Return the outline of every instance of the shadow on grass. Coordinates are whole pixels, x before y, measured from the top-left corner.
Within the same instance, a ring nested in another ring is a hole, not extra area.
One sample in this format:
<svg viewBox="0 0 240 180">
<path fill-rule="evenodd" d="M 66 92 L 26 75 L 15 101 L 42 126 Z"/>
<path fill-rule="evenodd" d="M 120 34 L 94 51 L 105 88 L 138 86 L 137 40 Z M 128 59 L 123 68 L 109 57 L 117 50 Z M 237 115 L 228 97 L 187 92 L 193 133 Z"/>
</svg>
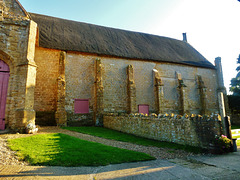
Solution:
<svg viewBox="0 0 240 180">
<path fill-rule="evenodd" d="M 79 166 L 98 166 L 128 162 L 132 162 L 141 161 L 151 160 L 156 159 L 148 155 L 143 153 L 122 149 L 117 148 L 83 140 L 67 135 L 59 133 L 49 134 L 37 135 L 25 138 L 10 140 L 12 150 L 17 150 L 20 155 L 24 160 L 28 161 L 31 165 L 62 166 L 72 166 L 70 167 Z"/>
<path fill-rule="evenodd" d="M 189 152 L 197 153 L 201 153 L 206 152 L 206 150 L 199 147 L 196 147 L 187 145 L 183 145 L 171 142 L 161 141 L 155 140 L 137 136 L 130 134 L 128 134 L 114 130 L 101 127 L 86 127 L 82 126 L 80 127 L 62 127 L 62 129 L 66 129 L 68 130 L 90 135 L 113 140 L 127 142 L 140 145 L 147 146 L 153 146 L 161 148 L 168 148 L 176 150 L 183 150 Z"/>
</svg>

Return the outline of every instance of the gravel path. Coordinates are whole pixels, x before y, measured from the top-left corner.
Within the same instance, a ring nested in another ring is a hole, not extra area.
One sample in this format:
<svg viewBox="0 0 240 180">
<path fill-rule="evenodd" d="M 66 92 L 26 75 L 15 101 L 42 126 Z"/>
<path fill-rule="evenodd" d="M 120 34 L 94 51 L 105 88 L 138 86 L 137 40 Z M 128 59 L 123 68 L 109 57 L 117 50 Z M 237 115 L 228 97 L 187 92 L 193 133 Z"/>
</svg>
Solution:
<svg viewBox="0 0 240 180">
<path fill-rule="evenodd" d="M 195 154 L 190 153 L 180 150 L 174 150 L 166 148 L 150 147 L 133 144 L 125 142 L 116 141 L 114 140 L 110 140 L 93 136 L 80 133 L 62 129 L 57 127 L 40 127 L 39 130 L 38 134 L 55 133 L 62 133 L 76 137 L 84 140 L 96 142 L 107 145 L 120 148 L 146 153 L 158 159 L 169 159 L 180 158 L 184 158 L 188 156 L 192 156 Z M 28 163 L 21 161 L 18 160 L 16 156 L 16 152 L 10 150 L 7 145 L 7 139 L 10 139 L 24 137 L 32 136 L 28 134 L 0 134 L 0 165 L 29 165 Z"/>
</svg>

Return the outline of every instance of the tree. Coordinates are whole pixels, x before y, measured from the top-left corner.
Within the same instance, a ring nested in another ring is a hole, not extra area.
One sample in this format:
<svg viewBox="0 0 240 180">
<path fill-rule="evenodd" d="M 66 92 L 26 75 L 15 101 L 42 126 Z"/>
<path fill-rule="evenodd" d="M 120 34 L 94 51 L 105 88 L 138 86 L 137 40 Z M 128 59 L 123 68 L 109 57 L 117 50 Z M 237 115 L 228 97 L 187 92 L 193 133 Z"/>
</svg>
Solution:
<svg viewBox="0 0 240 180">
<path fill-rule="evenodd" d="M 236 77 L 231 79 L 231 84 L 230 91 L 233 92 L 234 97 L 235 96 L 240 96 L 240 53 L 239 56 L 237 59 L 237 64 L 239 64 L 239 65 L 236 69 L 237 73 Z"/>
</svg>

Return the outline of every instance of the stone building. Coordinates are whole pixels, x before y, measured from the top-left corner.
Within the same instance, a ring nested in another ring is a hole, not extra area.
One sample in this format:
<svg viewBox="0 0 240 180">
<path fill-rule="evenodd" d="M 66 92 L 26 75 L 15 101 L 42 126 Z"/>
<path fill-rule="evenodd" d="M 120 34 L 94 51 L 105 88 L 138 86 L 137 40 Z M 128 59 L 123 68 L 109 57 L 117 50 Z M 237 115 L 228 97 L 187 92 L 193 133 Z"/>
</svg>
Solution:
<svg viewBox="0 0 240 180">
<path fill-rule="evenodd" d="M 153 113 L 160 114 L 168 113 L 181 114 L 199 114 L 204 115 L 219 114 L 223 115 L 224 107 L 219 94 L 226 94 L 223 81 L 220 57 L 215 59 L 215 67 L 187 42 L 185 33 L 183 41 L 159 36 L 110 28 L 31 13 L 27 13 L 17 0 L 0 0 L 0 82 L 1 104 L 0 118 L 1 128 L 8 127 L 14 129 L 24 129 L 28 123 L 32 123 L 63 126 L 68 125 L 102 125 L 104 115 L 108 113 L 126 114 L 137 113 L 149 114 Z"/>
</svg>

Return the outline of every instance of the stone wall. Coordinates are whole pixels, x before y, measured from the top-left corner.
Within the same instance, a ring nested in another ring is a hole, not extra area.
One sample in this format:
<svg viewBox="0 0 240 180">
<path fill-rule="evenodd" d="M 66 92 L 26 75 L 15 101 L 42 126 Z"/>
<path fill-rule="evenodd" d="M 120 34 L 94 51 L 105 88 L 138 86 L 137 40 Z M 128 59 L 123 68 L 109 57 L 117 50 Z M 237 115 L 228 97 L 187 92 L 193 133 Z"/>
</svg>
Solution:
<svg viewBox="0 0 240 180">
<path fill-rule="evenodd" d="M 55 50 L 37 47 L 36 48 L 35 56 L 35 60 L 37 67 L 37 74 L 36 78 L 35 95 L 34 93 L 35 98 L 34 107 L 35 111 L 56 111 L 57 93 L 57 89 L 58 67 L 58 61 L 60 57 L 60 52 L 59 50 Z"/>
<path fill-rule="evenodd" d="M 59 50 L 55 50 L 38 47 L 36 47 L 35 56 L 35 61 L 37 66 L 36 83 L 34 97 L 35 97 L 34 104 L 34 109 L 36 112 L 36 124 L 41 125 L 56 125 L 56 122 L 54 116 L 56 110 L 57 98 L 57 87 L 58 69 L 59 65 L 58 61 L 60 57 L 60 52 Z"/>
<path fill-rule="evenodd" d="M 95 59 L 91 56 L 78 53 L 67 53 L 65 69 L 66 91 L 66 101 L 65 108 L 67 112 L 74 112 L 74 100 L 77 99 L 89 99 L 90 112 L 94 111 L 95 100 L 94 99 L 94 95 L 95 69 L 94 71 L 95 63 Z"/>
<path fill-rule="evenodd" d="M 205 109 L 204 114 L 218 113 L 217 88 L 216 71 L 213 69 L 209 69 L 169 63 L 164 63 L 149 61 L 126 59 L 104 56 L 100 56 L 84 53 L 70 52 L 66 52 L 65 67 L 65 110 L 67 111 L 68 121 L 78 120 L 81 114 L 74 114 L 74 99 L 89 99 L 89 112 L 94 114 L 89 116 L 94 118 L 96 124 L 101 115 L 96 115 L 108 112 L 131 113 L 137 113 L 139 104 L 145 104 L 149 105 L 150 113 L 167 113 L 185 114 L 183 113 L 201 114 L 203 107 Z M 38 66 L 37 71 L 37 76 L 35 96 L 35 111 L 56 111 L 57 97 L 57 81 L 59 73 L 59 60 L 61 51 L 36 47 L 36 51 L 35 60 Z M 186 92 L 182 101 L 181 99 L 181 90 L 179 87 L 179 76 L 186 86 L 182 91 Z M 186 112 L 182 112 L 182 106 L 181 108 L 184 99 L 184 107 Z M 153 70 L 158 72 L 157 79 Z M 202 98 L 205 103 L 204 107 L 201 100 Z M 156 79 L 159 81 L 157 86 Z"/>
<path fill-rule="evenodd" d="M 5 118 L 7 127 L 14 129 L 24 129 L 28 123 L 35 123 L 35 111 L 33 110 L 34 100 L 34 94 L 36 71 L 36 65 L 34 59 L 37 24 L 33 22 L 25 11 L 21 6 L 18 1 L 10 0 L 1 1 L 0 10 L 1 10 L 0 17 L 0 59 L 5 62 L 9 66 L 10 70 L 10 74 L 7 98 Z"/>
<path fill-rule="evenodd" d="M 211 117 L 207 116 L 202 117 L 200 116 L 194 116 L 190 117 L 186 116 L 168 115 L 158 115 L 146 116 L 138 114 L 122 114 L 120 115 L 112 113 L 108 113 L 110 114 L 105 114 L 103 119 L 104 127 L 127 133 L 142 137 L 163 141 L 172 142 L 185 145 L 189 145 L 199 147 L 207 148 L 212 139 L 217 135 L 221 135 L 221 122 L 217 115 Z"/>
</svg>

